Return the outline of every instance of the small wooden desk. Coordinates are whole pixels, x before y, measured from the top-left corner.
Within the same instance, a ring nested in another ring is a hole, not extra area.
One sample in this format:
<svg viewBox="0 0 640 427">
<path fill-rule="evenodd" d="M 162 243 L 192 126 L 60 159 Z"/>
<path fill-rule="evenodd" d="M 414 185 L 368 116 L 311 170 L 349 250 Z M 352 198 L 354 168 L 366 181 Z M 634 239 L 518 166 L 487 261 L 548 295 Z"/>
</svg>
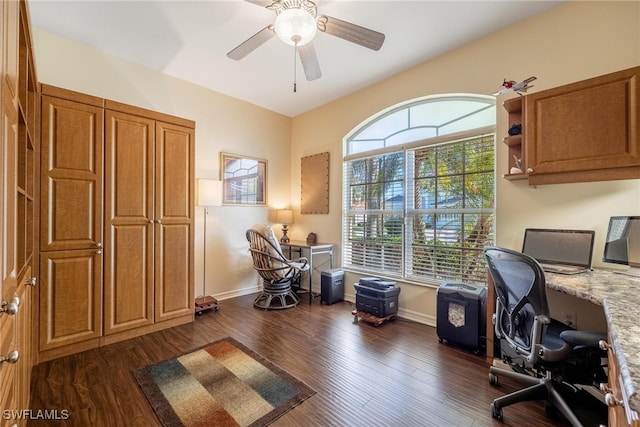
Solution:
<svg viewBox="0 0 640 427">
<path fill-rule="evenodd" d="M 309 278 L 309 304 L 312 303 L 313 296 L 312 289 L 312 278 L 314 269 L 313 264 L 314 256 L 325 254 L 329 255 L 330 268 L 333 268 L 333 244 L 329 243 L 319 243 L 309 244 L 303 241 L 291 241 L 288 243 L 280 243 L 280 246 L 290 259 L 292 258 L 292 253 L 297 253 L 301 258 L 306 252 L 309 264 L 309 270 L 308 274 Z"/>
</svg>

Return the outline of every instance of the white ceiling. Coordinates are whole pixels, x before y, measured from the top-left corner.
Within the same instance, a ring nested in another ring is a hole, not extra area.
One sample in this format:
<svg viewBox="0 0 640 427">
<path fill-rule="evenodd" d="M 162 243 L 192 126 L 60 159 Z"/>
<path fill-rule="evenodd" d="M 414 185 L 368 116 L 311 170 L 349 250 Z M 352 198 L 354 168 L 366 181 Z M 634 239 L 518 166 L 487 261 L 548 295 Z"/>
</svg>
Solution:
<svg viewBox="0 0 640 427">
<path fill-rule="evenodd" d="M 318 13 L 341 19 L 384 33 L 387 39 L 379 52 L 374 51 L 321 32 L 316 35 L 314 43 L 322 73 L 321 79 L 306 82 L 299 60 L 297 67 L 297 92 L 293 94 L 294 49 L 274 37 L 239 62 L 227 58 L 226 53 L 275 20 L 275 12 L 242 0 L 166 1 L 123 1 L 119 0 L 87 1 L 29 0 L 32 26 L 88 45 L 136 63 L 289 116 L 294 116 L 372 84 L 465 44 L 475 39 L 557 6 L 562 1 L 435 1 L 319 0 Z M 488 93 L 498 88 L 487 88 Z"/>
</svg>

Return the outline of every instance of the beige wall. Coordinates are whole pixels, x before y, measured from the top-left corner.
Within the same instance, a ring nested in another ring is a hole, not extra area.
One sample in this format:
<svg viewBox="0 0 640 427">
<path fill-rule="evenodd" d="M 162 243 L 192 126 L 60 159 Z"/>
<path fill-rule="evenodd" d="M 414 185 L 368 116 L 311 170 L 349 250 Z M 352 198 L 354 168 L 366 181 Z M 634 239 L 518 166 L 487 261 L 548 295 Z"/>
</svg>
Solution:
<svg viewBox="0 0 640 427">
<path fill-rule="evenodd" d="M 193 85 L 147 70 L 41 31 L 34 31 L 37 66 L 40 81 L 196 120 L 196 177 L 218 177 L 218 152 L 225 151 L 265 158 L 269 161 L 269 200 L 272 208 L 284 207 L 290 203 L 296 214 L 290 237 L 303 240 L 310 231 L 316 232 L 320 241 L 341 243 L 342 138 L 370 116 L 397 103 L 422 96 L 444 93 L 490 94 L 497 89 L 503 78 L 520 79 L 533 75 L 538 77 L 533 90 L 545 89 L 629 67 L 640 65 L 640 2 L 577 2 L 573 1 L 496 33 L 360 91 L 291 119 Z M 524 228 L 529 226 L 595 229 L 597 234 L 596 259 L 600 257 L 608 216 L 615 214 L 640 214 L 640 180 L 528 187 L 525 181 L 511 182 L 497 179 L 497 240 L 500 245 L 519 249 Z M 264 208 L 212 207 L 208 228 L 207 261 L 208 292 L 222 297 L 231 296 L 252 290 L 256 283 L 244 241 L 244 230 L 253 223 L 267 221 L 269 210 Z M 300 161 L 302 157 L 326 151 L 330 152 L 330 213 L 326 215 L 300 215 Z M 400 315 L 430 324 L 435 324 L 435 289 L 401 283 Z M 198 294 L 202 276 L 202 238 L 196 244 L 196 290 Z M 499 175 L 507 169 L 506 148 L 500 141 L 497 147 Z M 506 114 L 499 107 L 498 141 L 506 134 Z M 346 289 L 352 298 L 355 275 L 347 274 Z M 196 236 L 202 235 L 202 212 L 198 209 Z"/>
</svg>

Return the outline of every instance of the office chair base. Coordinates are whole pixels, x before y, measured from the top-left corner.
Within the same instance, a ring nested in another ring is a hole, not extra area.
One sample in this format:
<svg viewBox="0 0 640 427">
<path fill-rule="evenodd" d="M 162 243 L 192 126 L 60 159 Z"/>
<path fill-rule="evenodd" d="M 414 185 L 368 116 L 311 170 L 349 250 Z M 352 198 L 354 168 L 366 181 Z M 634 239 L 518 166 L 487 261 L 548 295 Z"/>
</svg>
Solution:
<svg viewBox="0 0 640 427">
<path fill-rule="evenodd" d="M 300 301 L 300 299 L 291 286 L 291 282 L 285 282 L 276 284 L 265 283 L 263 287 L 263 291 L 258 295 L 254 301 L 254 306 L 264 309 L 270 310 L 285 309 L 294 307 L 298 305 Z"/>
<path fill-rule="evenodd" d="M 545 400 L 545 411 L 548 415 L 552 415 L 556 409 L 566 418 L 573 427 L 582 427 L 582 424 L 560 394 L 556 389 L 553 380 L 546 378 L 539 378 L 513 371 L 509 371 L 491 366 L 489 380 L 492 385 L 498 385 L 498 375 L 507 377 L 528 386 L 524 388 L 495 399 L 491 405 L 492 417 L 502 421 L 503 417 L 503 408 L 516 403 L 535 400 Z"/>
</svg>

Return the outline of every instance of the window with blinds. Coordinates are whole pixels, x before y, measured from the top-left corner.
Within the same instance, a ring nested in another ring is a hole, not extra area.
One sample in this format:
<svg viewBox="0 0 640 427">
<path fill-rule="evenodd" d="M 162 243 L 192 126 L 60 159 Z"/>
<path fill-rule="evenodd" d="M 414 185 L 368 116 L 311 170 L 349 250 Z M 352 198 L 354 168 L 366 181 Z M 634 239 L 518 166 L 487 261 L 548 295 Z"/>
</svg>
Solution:
<svg viewBox="0 0 640 427">
<path fill-rule="evenodd" d="M 348 139 L 344 167 L 343 267 L 371 273 L 408 279 L 414 282 L 432 283 L 444 280 L 457 280 L 469 282 L 485 282 L 487 273 L 482 251 L 485 246 L 493 244 L 495 169 L 494 145 L 495 107 L 493 101 L 482 97 L 473 110 L 473 99 L 464 99 L 463 114 L 457 115 L 455 107 L 460 98 L 438 98 L 423 101 L 440 103 L 437 111 L 415 102 L 365 125 L 367 129 L 353 135 L 365 135 L 373 141 L 373 155 L 367 152 L 363 139 Z M 438 135 L 438 126 L 429 126 L 435 137 L 417 141 L 405 140 L 401 146 L 385 143 L 385 132 L 396 142 L 406 132 L 417 134 L 410 123 L 429 123 L 429 117 L 416 118 L 415 113 L 420 111 L 432 113 L 438 111 L 438 118 L 447 122 L 448 128 L 455 128 L 456 117 L 467 123 L 477 123 L 469 118 L 475 113 L 494 120 L 489 125 L 460 132 L 460 125 L 453 134 Z M 404 112 L 411 120 L 397 120 Z M 487 115 L 488 103 L 493 109 L 493 114 Z M 395 124 L 390 128 L 381 124 L 385 122 Z"/>
</svg>

